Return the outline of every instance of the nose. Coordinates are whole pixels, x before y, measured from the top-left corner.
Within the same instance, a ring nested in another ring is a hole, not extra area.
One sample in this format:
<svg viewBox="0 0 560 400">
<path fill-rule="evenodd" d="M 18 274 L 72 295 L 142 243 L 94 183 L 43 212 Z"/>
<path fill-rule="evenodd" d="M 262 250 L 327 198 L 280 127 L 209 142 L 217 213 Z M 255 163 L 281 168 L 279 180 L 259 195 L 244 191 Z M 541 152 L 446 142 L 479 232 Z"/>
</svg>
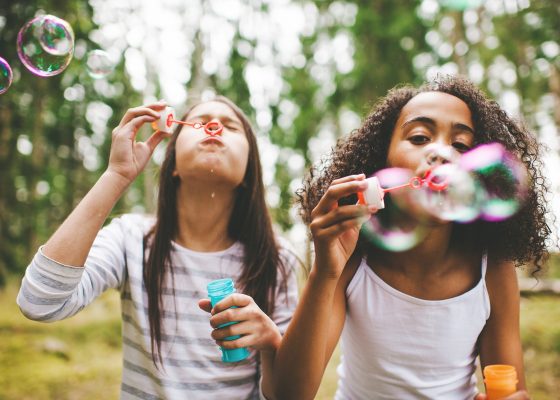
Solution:
<svg viewBox="0 0 560 400">
<path fill-rule="evenodd" d="M 223 130 L 223 126 L 219 120 L 210 120 L 204 127 L 204 129 L 205 133 L 211 136 L 216 136 L 221 135 Z"/>
<path fill-rule="evenodd" d="M 432 168 L 440 165 L 445 164 L 456 161 L 458 157 L 455 151 L 452 146 L 439 144 L 435 144 L 428 145 L 425 150 L 425 158 L 428 165 Z"/>
</svg>

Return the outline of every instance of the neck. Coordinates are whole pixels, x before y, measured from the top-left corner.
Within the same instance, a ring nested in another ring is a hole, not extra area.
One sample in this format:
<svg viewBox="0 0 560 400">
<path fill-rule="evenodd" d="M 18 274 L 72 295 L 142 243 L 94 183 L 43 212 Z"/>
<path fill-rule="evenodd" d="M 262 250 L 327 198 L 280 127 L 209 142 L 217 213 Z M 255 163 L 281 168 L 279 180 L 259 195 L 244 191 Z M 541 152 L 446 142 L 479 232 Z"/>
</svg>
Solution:
<svg viewBox="0 0 560 400">
<path fill-rule="evenodd" d="M 235 200 L 235 188 L 229 187 L 225 188 L 221 185 L 209 185 L 205 183 L 198 184 L 191 181 L 189 185 L 181 184 L 178 189 L 177 200 L 178 234 L 175 240 L 181 245 L 195 251 L 207 252 L 224 250 L 231 246 L 236 240 L 228 235 L 228 227 Z"/>
</svg>

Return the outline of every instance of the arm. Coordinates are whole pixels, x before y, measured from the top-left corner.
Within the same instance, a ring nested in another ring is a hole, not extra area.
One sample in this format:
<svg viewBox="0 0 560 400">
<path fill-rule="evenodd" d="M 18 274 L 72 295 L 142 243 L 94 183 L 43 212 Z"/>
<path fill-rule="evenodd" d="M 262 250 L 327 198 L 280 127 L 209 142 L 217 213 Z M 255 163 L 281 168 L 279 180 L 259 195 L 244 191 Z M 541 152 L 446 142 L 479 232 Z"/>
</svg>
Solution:
<svg viewBox="0 0 560 400">
<path fill-rule="evenodd" d="M 520 392 L 526 389 L 524 376 L 523 357 L 519 327 L 520 299 L 516 273 L 512 262 L 499 262 L 493 261 L 489 258 L 486 280 L 491 306 L 491 314 L 480 336 L 479 341 L 481 365 L 483 369 L 486 365 L 497 364 L 507 364 L 515 367 L 518 375 L 518 388 Z M 523 396 L 522 392 L 512 396 Z M 527 397 L 511 397 L 522 399 Z"/>
<path fill-rule="evenodd" d="M 339 199 L 368 188 L 363 175 L 340 178 L 334 181 L 313 211 L 312 215 L 311 230 L 313 235 L 316 258 L 313 268 L 294 316 L 276 354 L 274 365 L 273 386 L 274 398 L 285 399 L 313 399 L 319 386 L 327 364 L 338 341 L 345 319 L 345 290 L 348 282 L 353 274 L 352 267 L 345 268 L 351 256 L 355 249 L 361 224 L 375 210 L 368 210 L 366 206 L 354 205 L 338 206 Z"/>
<path fill-rule="evenodd" d="M 137 131 L 144 122 L 152 120 L 163 104 L 157 104 L 129 110 L 113 133 L 113 141 L 108 169 L 62 225 L 39 251 L 27 269 L 17 300 L 21 310 L 28 318 L 41 321 L 52 321 L 66 318 L 78 312 L 94 298 L 109 287 L 118 287 L 121 281 L 124 258 L 122 251 L 125 232 L 120 219 L 116 219 L 99 233 L 100 228 L 114 204 L 129 184 L 146 164 L 153 150 L 163 137 L 161 134 L 154 134 L 144 143 L 135 143 L 134 139 Z M 83 269 L 87 257 L 87 267 Z"/>
<path fill-rule="evenodd" d="M 62 264 L 80 267 L 83 266 L 95 238 L 113 207 L 133 180 L 139 175 L 146 165 L 154 149 L 166 135 L 158 130 L 144 142 L 135 142 L 136 135 L 141 126 L 146 122 L 152 122 L 159 117 L 158 112 L 166 106 L 163 102 L 128 110 L 121 121 L 118 127 L 113 130 L 111 152 L 107 169 L 93 187 L 47 242 L 43 249 L 44 255 Z"/>
</svg>

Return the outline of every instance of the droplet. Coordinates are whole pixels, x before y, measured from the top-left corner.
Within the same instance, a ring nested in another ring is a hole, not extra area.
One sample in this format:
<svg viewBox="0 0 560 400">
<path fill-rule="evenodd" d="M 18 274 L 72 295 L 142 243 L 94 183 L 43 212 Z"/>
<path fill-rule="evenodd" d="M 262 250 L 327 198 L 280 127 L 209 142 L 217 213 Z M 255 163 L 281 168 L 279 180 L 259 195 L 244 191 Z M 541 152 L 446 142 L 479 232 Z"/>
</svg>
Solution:
<svg viewBox="0 0 560 400">
<path fill-rule="evenodd" d="M 211 194 L 211 198 L 214 198 L 215 196 L 215 192 L 212 192 Z"/>
</svg>

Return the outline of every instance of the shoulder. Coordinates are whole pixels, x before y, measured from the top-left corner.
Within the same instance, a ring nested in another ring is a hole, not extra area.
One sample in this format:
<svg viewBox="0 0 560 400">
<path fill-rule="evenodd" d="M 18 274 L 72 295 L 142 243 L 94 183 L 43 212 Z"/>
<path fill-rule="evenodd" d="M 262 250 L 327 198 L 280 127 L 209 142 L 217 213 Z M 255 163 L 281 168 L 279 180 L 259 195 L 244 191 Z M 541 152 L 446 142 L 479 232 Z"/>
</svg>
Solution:
<svg viewBox="0 0 560 400">
<path fill-rule="evenodd" d="M 520 298 L 519 289 L 515 265 L 512 261 L 497 260 L 489 255 L 485 279 L 491 306 L 491 318 L 496 317 L 502 314 L 508 315 L 518 309 Z"/>
<path fill-rule="evenodd" d="M 121 215 L 112 219 L 110 225 L 115 225 L 120 227 L 124 233 L 130 233 L 135 232 L 144 235 L 153 227 L 156 221 L 155 216 L 146 214 L 140 214 L 130 213 Z"/>
<path fill-rule="evenodd" d="M 518 291 L 516 268 L 513 261 L 498 260 L 490 255 L 487 256 L 487 266 L 485 279 L 490 295 L 502 293 L 505 291 Z"/>
</svg>

